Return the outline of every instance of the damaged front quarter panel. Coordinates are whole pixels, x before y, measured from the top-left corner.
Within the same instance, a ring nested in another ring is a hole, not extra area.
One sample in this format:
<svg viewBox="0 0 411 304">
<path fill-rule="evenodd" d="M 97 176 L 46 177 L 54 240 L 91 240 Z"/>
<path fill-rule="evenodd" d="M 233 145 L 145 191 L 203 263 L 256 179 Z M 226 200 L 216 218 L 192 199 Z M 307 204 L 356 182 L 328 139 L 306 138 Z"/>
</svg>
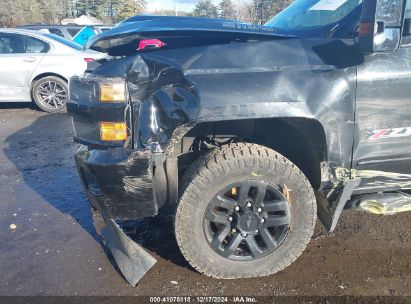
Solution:
<svg viewBox="0 0 411 304">
<path fill-rule="evenodd" d="M 113 59 L 95 68 L 86 78 L 122 77 L 126 79 L 129 95 L 129 103 L 124 109 L 132 109 L 120 119 L 130 116 L 128 123 L 131 133 L 128 147 L 139 153 L 147 153 L 137 164 L 147 164 L 148 174 L 126 175 L 119 185 L 123 194 L 132 196 L 139 184 L 144 182 L 144 194 L 134 201 L 126 200 L 136 212 L 110 213 L 116 218 L 136 218 L 156 214 L 166 203 L 176 201 L 178 190 L 178 172 L 177 157 L 182 151 L 182 137 L 196 125 L 206 123 L 276 119 L 285 119 L 291 123 L 301 118 L 315 122 L 318 127 L 312 136 L 318 137 L 309 141 L 320 143 L 321 184 L 318 190 L 321 196 L 329 202 L 325 207 L 334 224 L 337 219 L 333 214 L 343 202 L 338 197 L 348 198 L 351 193 L 342 193 L 350 179 L 349 175 L 340 176 L 341 170 L 351 171 L 352 141 L 354 130 L 356 67 L 364 59 L 358 52 L 352 39 L 288 39 L 270 36 L 268 40 L 258 40 L 254 41 L 159 50 L 152 52 L 141 52 L 135 55 Z M 100 112 L 83 111 L 92 124 Z M 79 102 L 68 106 L 71 112 L 78 109 Z M 87 103 L 87 108 L 99 107 L 98 103 Z M 248 132 L 255 138 L 259 136 L 255 129 Z M 103 191 L 110 184 L 105 181 L 100 187 Z M 278 135 L 274 128 L 271 136 L 273 141 Z M 212 127 L 209 135 L 214 136 Z M 119 197 L 114 191 L 110 194 Z"/>
<path fill-rule="evenodd" d="M 138 52 L 134 55 L 113 59 L 92 70 L 89 77 L 124 77 L 127 82 L 131 117 L 129 123 L 131 134 L 130 147 L 138 151 L 149 150 L 153 173 L 154 198 L 157 209 L 161 208 L 173 192 L 177 192 L 177 157 L 182 149 L 181 138 L 197 124 L 247 120 L 285 119 L 291 121 L 301 118 L 316 122 L 319 127 L 318 132 L 313 134 L 321 144 L 320 160 L 322 168 L 320 192 L 325 198 L 333 188 L 343 182 L 336 173 L 338 168 L 351 169 L 351 151 L 354 126 L 356 75 L 356 67 L 363 59 L 352 39 L 295 39 L 275 36 L 270 34 L 256 40 L 159 50 L 152 52 Z M 273 129 L 271 137 L 275 140 L 277 130 Z M 258 138 L 258 133 L 250 135 Z M 167 170 L 168 165 L 174 169 Z"/>
<path fill-rule="evenodd" d="M 150 147 L 153 152 L 164 152 L 171 141 L 175 130 L 179 127 L 196 121 L 200 106 L 199 97 L 192 84 L 185 78 L 182 69 L 167 62 L 155 62 L 138 55 L 127 79 L 129 84 L 130 93 L 134 116 L 135 125 L 133 138 L 135 144 L 135 148 Z"/>
<path fill-rule="evenodd" d="M 278 118 L 306 118 L 318 121 L 324 129 L 326 144 L 324 153 L 327 157 L 324 161 L 329 167 L 328 180 L 335 182 L 335 168 L 344 168 L 350 171 L 352 137 L 354 125 L 354 110 L 356 65 L 363 59 L 356 51 L 353 41 L 338 39 L 311 40 L 281 39 L 272 41 L 260 41 L 223 45 L 216 45 L 159 51 L 135 55 L 134 62 L 127 74 L 134 115 L 135 131 L 133 138 L 135 148 L 150 146 L 153 152 L 171 152 L 185 132 L 198 123 L 236 120 Z M 350 56 L 336 56 L 336 52 L 351 52 Z"/>
<path fill-rule="evenodd" d="M 281 39 L 273 41 L 261 41 L 223 45 L 217 45 L 158 51 L 134 56 L 134 62 L 127 74 L 133 111 L 134 133 L 133 138 L 134 148 L 150 148 L 153 153 L 161 156 L 156 166 L 163 168 L 166 159 L 175 157 L 181 149 L 181 138 L 197 124 L 204 122 L 230 121 L 251 119 L 294 118 L 306 118 L 318 121 L 323 128 L 325 139 L 324 153 L 326 157 L 322 162 L 321 186 L 319 190 L 320 196 L 329 203 L 323 207 L 328 211 L 319 214 L 328 229 L 334 229 L 345 203 L 350 197 L 354 188 L 358 185 L 357 179 L 351 183 L 349 174 L 341 175 L 342 170 L 350 173 L 352 136 L 354 131 L 354 117 L 356 78 L 356 66 L 362 59 L 351 40 L 332 39 L 314 40 Z M 336 52 L 352 53 L 348 56 L 335 56 Z M 176 172 L 172 178 L 177 179 Z"/>
</svg>

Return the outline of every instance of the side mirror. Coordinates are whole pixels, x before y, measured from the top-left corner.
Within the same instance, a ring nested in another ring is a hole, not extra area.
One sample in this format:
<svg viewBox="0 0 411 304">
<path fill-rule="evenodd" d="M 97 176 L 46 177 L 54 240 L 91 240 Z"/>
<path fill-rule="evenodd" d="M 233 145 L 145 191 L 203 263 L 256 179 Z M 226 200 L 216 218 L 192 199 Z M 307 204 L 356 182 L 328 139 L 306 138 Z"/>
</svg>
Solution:
<svg viewBox="0 0 411 304">
<path fill-rule="evenodd" d="M 404 0 L 364 0 L 363 3 L 360 27 L 359 32 L 359 45 L 362 52 L 366 54 L 378 52 L 393 51 L 399 48 L 403 26 Z M 410 33 L 411 31 L 411 23 L 410 25 Z"/>
</svg>

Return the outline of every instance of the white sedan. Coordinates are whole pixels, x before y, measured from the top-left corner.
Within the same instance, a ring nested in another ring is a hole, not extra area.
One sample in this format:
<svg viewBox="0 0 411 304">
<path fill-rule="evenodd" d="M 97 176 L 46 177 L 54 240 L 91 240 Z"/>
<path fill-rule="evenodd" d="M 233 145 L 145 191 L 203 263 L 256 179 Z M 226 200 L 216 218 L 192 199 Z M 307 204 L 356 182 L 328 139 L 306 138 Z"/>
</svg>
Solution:
<svg viewBox="0 0 411 304">
<path fill-rule="evenodd" d="M 92 51 L 83 51 L 81 46 L 73 42 L 64 39 L 58 36 L 50 34 L 43 34 L 36 31 L 17 29 L 0 29 L 0 102 L 26 102 L 31 100 L 35 102 L 40 109 L 52 113 L 63 111 L 65 108 L 68 91 L 67 81 L 71 76 L 83 74 L 87 66 L 87 62 L 104 57 L 104 54 Z"/>
</svg>

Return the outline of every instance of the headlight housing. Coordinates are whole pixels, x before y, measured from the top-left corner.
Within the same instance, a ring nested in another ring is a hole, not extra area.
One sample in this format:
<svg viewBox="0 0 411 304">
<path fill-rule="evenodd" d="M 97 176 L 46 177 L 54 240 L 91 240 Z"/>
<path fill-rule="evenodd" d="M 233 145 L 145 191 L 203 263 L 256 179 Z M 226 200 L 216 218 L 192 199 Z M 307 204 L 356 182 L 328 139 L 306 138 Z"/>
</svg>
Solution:
<svg viewBox="0 0 411 304">
<path fill-rule="evenodd" d="M 128 96 L 126 81 L 122 78 L 107 78 L 100 81 L 99 86 L 100 91 L 99 98 L 100 102 L 109 103 L 123 103 L 127 102 L 127 94 Z"/>
</svg>

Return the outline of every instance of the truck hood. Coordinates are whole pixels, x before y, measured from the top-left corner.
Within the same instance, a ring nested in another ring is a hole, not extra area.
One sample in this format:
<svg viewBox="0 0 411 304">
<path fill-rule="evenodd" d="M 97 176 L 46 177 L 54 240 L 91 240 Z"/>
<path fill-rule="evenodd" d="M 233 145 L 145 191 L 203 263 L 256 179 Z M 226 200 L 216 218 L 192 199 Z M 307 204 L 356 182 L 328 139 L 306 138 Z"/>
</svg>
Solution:
<svg viewBox="0 0 411 304">
<path fill-rule="evenodd" d="M 177 48 L 202 45 L 221 44 L 233 42 L 245 42 L 251 40 L 267 40 L 291 37 L 286 35 L 271 27 L 257 25 L 230 20 L 187 17 L 153 16 L 136 16 L 123 21 L 111 30 L 92 37 L 87 43 L 86 48 L 102 52 L 106 52 L 110 55 L 117 56 L 135 54 L 140 40 L 145 39 L 160 39 L 167 43 L 167 48 Z"/>
</svg>

